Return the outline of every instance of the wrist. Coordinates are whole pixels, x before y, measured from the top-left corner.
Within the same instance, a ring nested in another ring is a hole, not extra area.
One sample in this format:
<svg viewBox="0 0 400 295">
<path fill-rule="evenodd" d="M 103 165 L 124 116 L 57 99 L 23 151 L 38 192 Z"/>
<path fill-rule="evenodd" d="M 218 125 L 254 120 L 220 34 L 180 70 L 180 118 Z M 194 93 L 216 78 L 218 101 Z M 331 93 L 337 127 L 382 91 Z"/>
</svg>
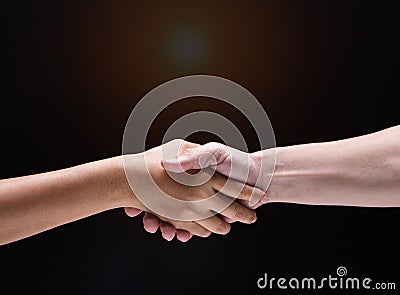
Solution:
<svg viewBox="0 0 400 295">
<path fill-rule="evenodd" d="M 335 145 L 330 142 L 325 143 L 316 143 L 276 148 L 276 161 L 275 170 L 269 187 L 267 193 L 271 202 L 282 202 L 308 204 L 329 204 L 331 197 L 326 193 L 336 189 L 344 179 L 349 179 L 348 172 L 343 168 L 342 161 L 342 155 L 338 156 L 338 151 Z"/>
<path fill-rule="evenodd" d="M 105 160 L 104 167 L 106 171 L 110 181 L 111 191 L 110 196 L 116 207 L 132 207 L 140 209 L 145 209 L 141 203 L 137 198 L 131 188 L 127 180 L 124 168 L 123 156 L 118 156 Z"/>
<path fill-rule="evenodd" d="M 263 191 L 267 191 L 269 185 L 274 172 L 276 149 L 274 148 L 272 149 L 263 150 L 256 152 L 250 154 L 250 167 L 248 181 L 247 183 L 250 185 L 255 186 L 263 190 Z"/>
</svg>

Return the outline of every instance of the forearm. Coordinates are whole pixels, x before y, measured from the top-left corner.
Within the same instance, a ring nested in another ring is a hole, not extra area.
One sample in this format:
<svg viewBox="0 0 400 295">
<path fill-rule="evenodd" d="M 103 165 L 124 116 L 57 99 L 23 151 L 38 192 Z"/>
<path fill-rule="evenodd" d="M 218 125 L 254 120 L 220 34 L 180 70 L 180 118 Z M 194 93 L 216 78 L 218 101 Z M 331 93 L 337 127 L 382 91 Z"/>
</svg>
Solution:
<svg viewBox="0 0 400 295">
<path fill-rule="evenodd" d="M 1 180 L 0 185 L 0 244 L 11 242 L 63 224 L 114 208 L 128 206 L 141 206 L 131 192 L 125 178 L 121 157 L 116 157 L 57 171 L 30 176 Z"/>
<path fill-rule="evenodd" d="M 393 206 L 400 206 L 400 127 L 398 126 L 379 132 L 354 138 L 332 142 L 309 144 L 278 148 L 276 150 L 276 165 L 275 172 L 268 190 L 268 194 L 271 202 L 284 202 L 308 204 L 339 205 L 366 206 L 376 206 L 380 207 Z M 253 153 L 253 157 L 261 157 L 262 153 Z"/>
</svg>

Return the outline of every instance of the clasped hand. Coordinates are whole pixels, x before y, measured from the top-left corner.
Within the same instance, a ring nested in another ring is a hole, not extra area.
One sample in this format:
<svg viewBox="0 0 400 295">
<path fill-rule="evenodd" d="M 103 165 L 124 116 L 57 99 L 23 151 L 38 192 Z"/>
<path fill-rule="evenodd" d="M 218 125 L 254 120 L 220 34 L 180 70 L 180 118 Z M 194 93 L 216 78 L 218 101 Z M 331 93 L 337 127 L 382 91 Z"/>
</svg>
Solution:
<svg viewBox="0 0 400 295">
<path fill-rule="evenodd" d="M 161 215 L 142 204 L 139 206 L 125 207 L 126 215 L 134 217 L 145 211 L 143 219 L 144 227 L 149 233 L 154 233 L 160 228 L 162 235 L 166 240 L 170 241 L 176 236 L 179 241 L 186 242 L 194 235 L 207 238 L 211 233 L 226 234 L 231 230 L 231 223 L 236 221 L 248 224 L 256 222 L 256 214 L 253 210 L 268 200 L 264 190 L 254 187 L 256 179 L 259 173 L 256 173 L 258 164 L 256 160 L 249 157 L 249 154 L 235 150 L 231 153 L 232 149 L 217 143 L 210 143 L 202 146 L 182 140 L 176 140 L 167 144 L 179 144 L 179 156 L 175 158 L 162 160 L 162 146 L 150 150 L 145 152 L 146 166 L 154 182 L 161 191 L 158 197 L 157 192 L 147 190 L 145 195 L 153 198 L 161 198 L 162 192 L 178 200 L 193 201 L 205 200 L 217 193 L 216 198 L 207 204 L 208 208 L 203 208 L 216 213 L 205 219 L 189 221 L 176 220 Z M 171 178 L 167 171 L 174 173 L 182 173 L 186 171 L 194 173 L 198 170 L 211 167 L 216 171 L 208 181 L 198 186 L 192 186 L 181 184 Z M 249 158 L 250 172 L 244 180 L 237 176 L 235 181 L 227 181 L 231 171 L 232 161 L 245 164 L 247 158 Z M 138 167 L 143 165 L 135 165 L 135 157 L 139 155 L 129 155 L 123 157 L 134 157 L 125 162 L 125 171 L 132 169 L 132 179 L 138 180 L 137 186 L 144 190 L 148 189 L 142 180 L 146 177 L 139 177 Z M 224 210 L 215 212 L 214 203 L 224 198 L 236 198 Z M 251 206 L 249 202 L 252 199 L 258 201 Z"/>
</svg>

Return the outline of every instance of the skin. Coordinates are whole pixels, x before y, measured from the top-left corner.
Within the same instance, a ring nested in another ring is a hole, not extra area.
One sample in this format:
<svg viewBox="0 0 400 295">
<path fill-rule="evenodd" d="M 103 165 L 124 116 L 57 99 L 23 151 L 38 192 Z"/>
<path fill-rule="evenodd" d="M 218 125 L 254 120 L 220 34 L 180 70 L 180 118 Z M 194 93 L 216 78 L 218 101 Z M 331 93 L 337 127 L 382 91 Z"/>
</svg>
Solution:
<svg viewBox="0 0 400 295">
<path fill-rule="evenodd" d="M 400 125 L 374 133 L 349 139 L 328 142 L 307 144 L 275 148 L 276 156 L 276 166 L 271 182 L 267 190 L 267 197 L 262 199 L 260 203 L 275 202 L 292 203 L 316 205 L 333 205 L 375 207 L 400 207 Z M 218 143 L 209 143 L 200 147 L 190 148 L 184 151 L 176 158 L 163 161 L 163 167 L 172 172 L 180 172 L 192 169 L 206 168 L 210 166 L 223 175 L 229 175 L 232 162 L 245 163 L 244 158 L 249 156 L 249 175 L 244 179 L 236 179 L 254 186 L 258 177 L 268 179 L 261 167 L 261 161 L 267 161 L 271 154 L 268 150 L 248 154 L 238 151 L 232 153 L 232 149 Z M 150 220 L 148 215 L 144 221 L 145 227 L 152 227 L 152 232 L 156 231 L 156 217 L 152 216 Z M 261 188 L 265 189 L 266 184 L 261 184 Z M 244 164 L 243 169 L 247 168 Z"/>
<path fill-rule="evenodd" d="M 0 180 L 0 244 L 6 244 L 73 221 L 111 209 L 125 207 L 136 208 L 136 210 L 149 211 L 138 199 L 132 191 L 126 179 L 122 156 L 120 156 L 56 171 L 34 175 Z M 206 183 L 198 187 L 186 186 L 176 182 L 168 176 L 161 164 L 160 147 L 145 152 L 148 166 L 143 165 L 135 167 L 130 167 L 139 178 L 148 168 L 156 184 L 164 191 L 172 193 L 172 197 L 183 200 L 200 200 L 208 197 L 223 186 L 226 178 L 217 173 Z M 209 236 L 213 232 L 219 234 L 225 234 L 229 232 L 231 225 L 219 216 L 225 216 L 235 220 L 247 223 L 252 223 L 257 219 L 253 211 L 238 202 L 234 202 L 218 216 L 216 215 L 203 220 L 185 222 L 168 219 L 162 216 L 154 215 L 168 224 L 161 229 L 165 232 L 178 230 L 178 238 L 184 241 L 195 235 L 203 237 Z M 238 197 L 244 200 L 248 199 L 252 193 L 263 195 L 262 191 L 250 187 L 246 185 Z M 187 144 L 182 144 L 183 149 L 194 146 Z"/>
</svg>

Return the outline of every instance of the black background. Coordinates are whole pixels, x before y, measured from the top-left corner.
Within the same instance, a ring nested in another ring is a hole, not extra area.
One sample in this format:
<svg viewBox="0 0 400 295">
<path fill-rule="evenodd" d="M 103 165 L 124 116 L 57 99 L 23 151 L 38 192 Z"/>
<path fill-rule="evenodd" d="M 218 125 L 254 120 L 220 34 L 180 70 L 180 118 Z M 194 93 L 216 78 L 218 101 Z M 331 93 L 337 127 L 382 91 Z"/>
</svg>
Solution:
<svg viewBox="0 0 400 295">
<path fill-rule="evenodd" d="M 68 1 L 1 1 L 1 17 L 3 21 L 2 45 L 0 126 L 1 130 L 1 177 L 6 178 L 53 170 L 120 154 L 123 129 L 132 108 L 145 93 L 165 81 L 190 74 L 213 74 L 236 81 L 251 91 L 260 101 L 270 116 L 279 146 L 339 139 L 368 133 L 399 124 L 399 47 L 397 43 L 399 31 L 398 5 L 384 1 L 304 1 L 200 2 Z M 400 283 L 398 279 L 400 257 L 398 235 L 400 209 L 378 209 L 327 207 L 279 204 L 271 204 L 258 209 L 258 221 L 252 226 L 236 224 L 228 236 L 213 236 L 207 239 L 195 238 L 188 243 L 166 242 L 158 235 L 149 235 L 143 230 L 141 218 L 130 219 L 120 210 L 109 211 L 29 238 L 0 247 L 0 293 L 109 294 L 170 293 L 174 292 L 235 294 L 272 293 L 258 290 L 256 280 L 266 272 L 275 277 L 325 276 L 336 273 L 337 266 L 346 266 L 350 276 L 369 277 L 375 281 Z M 237 112 L 216 103 L 204 104 L 194 98 L 167 108 L 156 121 L 148 141 L 148 147 L 159 144 L 165 128 L 181 115 L 194 110 L 212 110 L 239 122 Z M 258 147 L 245 124 L 238 123 L 254 151 Z M 213 138 L 205 134 L 198 135 L 193 139 L 204 143 Z"/>
</svg>

